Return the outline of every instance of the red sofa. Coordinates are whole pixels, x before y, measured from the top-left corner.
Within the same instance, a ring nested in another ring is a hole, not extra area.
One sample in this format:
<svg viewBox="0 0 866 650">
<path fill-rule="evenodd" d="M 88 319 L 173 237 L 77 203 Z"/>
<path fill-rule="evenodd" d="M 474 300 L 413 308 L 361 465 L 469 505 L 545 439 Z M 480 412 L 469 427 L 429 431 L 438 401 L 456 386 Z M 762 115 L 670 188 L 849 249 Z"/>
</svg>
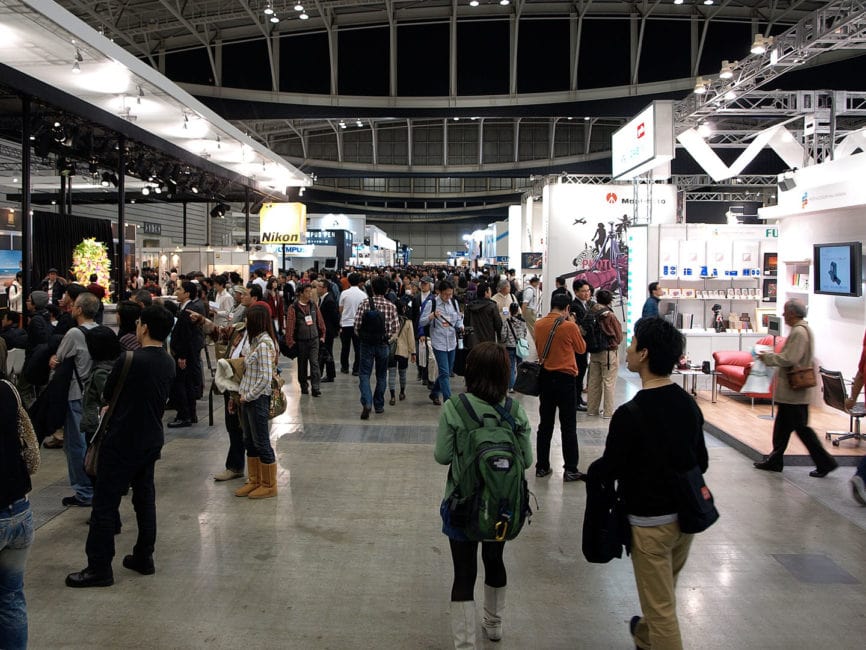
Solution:
<svg viewBox="0 0 866 650">
<path fill-rule="evenodd" d="M 716 381 L 719 386 L 732 390 L 739 393 L 745 383 L 750 371 L 753 361 L 752 352 L 735 350 L 736 351 L 717 351 L 713 353 L 716 374 Z M 750 398 L 763 398 L 768 399 L 772 397 L 772 385 L 769 393 L 742 393 Z M 773 344 L 773 336 L 765 336 L 756 343 L 769 346 Z M 774 350 L 780 352 L 785 342 L 785 337 L 777 337 Z"/>
</svg>

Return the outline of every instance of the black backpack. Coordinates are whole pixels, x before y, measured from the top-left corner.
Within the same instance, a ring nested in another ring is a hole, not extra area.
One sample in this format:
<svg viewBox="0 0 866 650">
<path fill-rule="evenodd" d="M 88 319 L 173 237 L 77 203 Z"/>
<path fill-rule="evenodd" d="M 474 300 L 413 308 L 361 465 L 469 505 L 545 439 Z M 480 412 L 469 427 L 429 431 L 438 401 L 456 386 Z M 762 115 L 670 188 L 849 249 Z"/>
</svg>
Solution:
<svg viewBox="0 0 866 650">
<path fill-rule="evenodd" d="M 98 325 L 92 328 L 79 327 L 84 336 L 91 359 L 95 363 L 107 361 L 113 363 L 122 352 L 118 337 L 112 329 L 103 325 Z"/>
<path fill-rule="evenodd" d="M 600 322 L 603 315 L 611 310 L 607 309 L 603 310 L 594 310 L 590 309 L 584 317 L 580 324 L 587 347 L 587 351 L 591 353 L 598 352 L 610 349 L 610 339 L 608 335 L 604 333 Z"/>
<path fill-rule="evenodd" d="M 388 342 L 384 312 L 378 308 L 372 298 L 368 298 L 368 307 L 363 313 L 359 331 L 360 342 L 370 345 L 377 345 Z"/>
</svg>

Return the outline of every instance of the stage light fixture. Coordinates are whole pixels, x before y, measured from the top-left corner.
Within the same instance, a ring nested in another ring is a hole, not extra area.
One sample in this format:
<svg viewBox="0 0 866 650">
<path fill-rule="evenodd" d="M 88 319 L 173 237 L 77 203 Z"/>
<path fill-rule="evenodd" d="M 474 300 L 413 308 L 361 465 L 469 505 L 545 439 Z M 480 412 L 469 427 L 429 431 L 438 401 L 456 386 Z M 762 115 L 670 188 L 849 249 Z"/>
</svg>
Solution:
<svg viewBox="0 0 866 650">
<path fill-rule="evenodd" d="M 148 186 L 144 186 L 141 191 L 142 195 L 144 196 L 148 196 L 150 193 L 150 189 Z"/>
<path fill-rule="evenodd" d="M 274 14 L 274 10 L 271 3 L 269 1 L 263 11 L 264 14 L 269 16 Z"/>
<path fill-rule="evenodd" d="M 698 76 L 695 85 L 694 89 L 694 93 L 700 95 L 706 94 L 707 90 L 707 84 L 702 76 Z"/>
<path fill-rule="evenodd" d="M 101 181 L 100 183 L 102 187 L 108 187 L 110 184 L 110 176 L 108 171 L 102 173 L 101 177 Z"/>
<path fill-rule="evenodd" d="M 275 14 L 274 14 L 270 16 L 270 22 L 275 24 L 279 22 L 279 19 L 277 15 Z"/>
<path fill-rule="evenodd" d="M 500 0 L 499 4 L 502 6 L 506 6 L 510 5 L 510 0 Z"/>
<path fill-rule="evenodd" d="M 479 4 L 479 0 L 470 0 L 469 5 L 471 7 L 478 7 L 480 3 Z"/>
<path fill-rule="evenodd" d="M 674 5 L 682 5 L 684 1 L 685 0 L 674 0 Z"/>
<path fill-rule="evenodd" d="M 298 3 L 294 6 L 294 10 L 298 12 L 302 12 L 304 11 L 304 7 L 299 3 Z"/>
<path fill-rule="evenodd" d="M 213 218 L 224 218 L 227 211 L 230 209 L 228 205 L 222 203 L 218 203 L 210 210 L 210 216 Z"/>
<path fill-rule="evenodd" d="M 768 48 L 773 42 L 773 37 L 764 37 L 760 34 L 755 34 L 754 40 L 750 50 L 752 54 L 758 55 L 762 55 L 766 52 Z"/>
<path fill-rule="evenodd" d="M 76 46 L 75 52 L 72 69 L 73 74 L 78 74 L 81 72 L 80 63 L 84 61 L 79 49 Z"/>
<path fill-rule="evenodd" d="M 733 67 L 728 60 L 723 60 L 719 77 L 722 79 L 729 79 L 733 78 Z"/>
<path fill-rule="evenodd" d="M 309 15 L 305 12 L 303 12 L 299 14 L 299 19 L 301 20 L 305 20 L 309 19 Z"/>
</svg>

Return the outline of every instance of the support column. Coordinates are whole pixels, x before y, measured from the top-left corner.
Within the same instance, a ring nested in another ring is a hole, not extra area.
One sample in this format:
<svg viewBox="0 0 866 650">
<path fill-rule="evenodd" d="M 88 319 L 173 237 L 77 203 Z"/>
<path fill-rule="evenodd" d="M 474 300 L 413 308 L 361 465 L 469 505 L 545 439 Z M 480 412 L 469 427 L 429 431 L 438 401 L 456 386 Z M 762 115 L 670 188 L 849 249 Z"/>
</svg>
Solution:
<svg viewBox="0 0 866 650">
<path fill-rule="evenodd" d="M 21 191 L 22 247 L 22 289 L 23 295 L 22 306 L 31 292 L 33 287 L 32 271 L 33 267 L 33 217 L 31 207 L 31 146 L 30 142 L 31 126 L 31 99 L 25 95 L 21 100 L 22 107 L 21 162 L 21 178 L 22 182 Z M 27 321 L 26 309 L 22 309 L 25 322 Z"/>
<path fill-rule="evenodd" d="M 116 173 L 118 178 L 117 195 L 118 199 L 118 238 L 120 246 L 119 252 L 117 256 L 118 262 L 118 267 L 115 272 L 116 286 L 115 296 L 119 299 L 125 288 L 125 180 L 126 158 L 126 137 L 120 134 L 118 142 L 118 160 Z"/>
<path fill-rule="evenodd" d="M 250 243 L 250 194 L 249 187 L 245 186 L 244 190 L 245 196 L 245 203 L 244 207 L 245 219 L 245 250 L 249 252 L 251 248 Z"/>
<path fill-rule="evenodd" d="M 187 242 L 187 229 L 188 221 L 187 208 L 188 204 L 185 200 L 182 204 L 182 246 L 186 248 Z"/>
</svg>

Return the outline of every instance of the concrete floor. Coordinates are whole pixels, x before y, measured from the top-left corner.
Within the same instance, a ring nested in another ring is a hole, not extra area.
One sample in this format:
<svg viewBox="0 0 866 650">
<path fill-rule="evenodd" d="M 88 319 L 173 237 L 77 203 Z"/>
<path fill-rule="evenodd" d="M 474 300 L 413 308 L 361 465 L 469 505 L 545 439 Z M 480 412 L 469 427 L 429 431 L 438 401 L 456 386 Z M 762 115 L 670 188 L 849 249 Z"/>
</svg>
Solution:
<svg viewBox="0 0 866 650">
<path fill-rule="evenodd" d="M 357 378 L 340 374 L 319 399 L 299 395 L 293 363 L 286 363 L 291 407 L 271 428 L 280 467 L 278 498 L 259 501 L 235 498 L 232 493 L 241 482 L 215 483 L 211 476 L 223 468 L 227 440 L 219 411 L 214 428 L 201 424 L 169 437 L 156 473 L 159 526 L 155 576 L 141 576 L 114 564 L 116 585 L 106 589 L 71 590 L 63 585 L 66 574 L 84 567 L 87 510 L 60 508 L 60 498 L 69 493 L 62 451 L 45 450 L 31 496 L 39 525 L 26 576 L 31 648 L 449 648 L 448 600 L 451 578 L 450 556 L 437 513 L 447 471 L 431 458 L 438 413 L 411 372 L 406 401 L 360 422 Z M 678 588 L 680 620 L 686 648 L 863 648 L 866 631 L 866 510 L 852 502 L 848 482 L 853 470 L 845 467 L 823 480 L 809 479 L 809 467 L 788 467 L 782 475 L 756 472 L 747 458 L 708 435 L 711 461 L 708 479 L 723 518 L 696 540 Z M 629 560 L 594 566 L 583 559 L 580 546 L 585 494 L 584 484 L 563 484 L 558 472 L 544 480 L 528 479 L 541 507 L 528 528 L 506 550 L 509 586 L 504 640 L 497 644 L 479 641 L 479 648 L 631 648 L 626 621 L 640 611 Z M 579 414 L 581 470 L 602 453 L 607 422 Z M 130 551 L 135 539 L 135 519 L 127 498 L 122 507 L 124 532 L 116 538 L 119 557 Z M 618 383 L 618 403 L 633 395 L 635 378 L 624 371 Z M 537 399 L 518 396 L 537 425 Z M 554 440 L 553 465 L 561 459 L 560 445 Z"/>
</svg>

